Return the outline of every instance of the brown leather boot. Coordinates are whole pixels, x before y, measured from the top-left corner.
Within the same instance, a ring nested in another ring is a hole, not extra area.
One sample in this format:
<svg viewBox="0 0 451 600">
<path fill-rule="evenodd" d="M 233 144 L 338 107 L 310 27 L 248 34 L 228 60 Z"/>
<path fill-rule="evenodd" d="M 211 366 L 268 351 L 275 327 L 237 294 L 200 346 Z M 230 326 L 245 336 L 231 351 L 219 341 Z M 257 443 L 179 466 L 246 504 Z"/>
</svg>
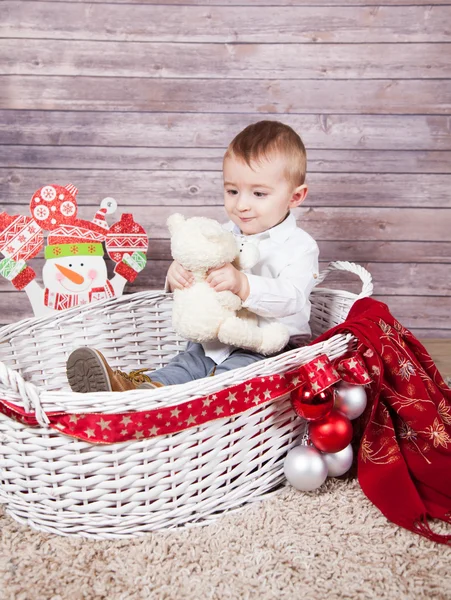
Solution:
<svg viewBox="0 0 451 600">
<path fill-rule="evenodd" d="M 157 382 L 153 382 L 149 376 L 143 373 L 148 369 L 142 369 L 126 373 L 119 370 L 112 370 L 107 361 L 100 351 L 87 347 L 81 347 L 72 352 L 67 361 L 66 366 L 67 377 L 71 389 L 76 392 L 83 393 L 106 391 L 121 392 L 139 388 L 143 383 L 148 387 L 160 387 L 163 385 Z"/>
</svg>

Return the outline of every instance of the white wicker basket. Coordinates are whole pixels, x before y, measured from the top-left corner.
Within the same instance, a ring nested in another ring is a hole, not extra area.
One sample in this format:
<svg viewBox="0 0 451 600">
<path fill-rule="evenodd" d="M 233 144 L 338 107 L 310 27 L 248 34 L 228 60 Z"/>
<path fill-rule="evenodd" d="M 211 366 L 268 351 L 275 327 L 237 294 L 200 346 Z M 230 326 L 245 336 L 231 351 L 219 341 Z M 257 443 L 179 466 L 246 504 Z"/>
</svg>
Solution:
<svg viewBox="0 0 451 600">
<path fill-rule="evenodd" d="M 212 521 L 224 512 L 260 499 L 283 483 L 283 458 L 304 431 L 304 423 L 293 414 L 288 395 L 276 402 L 253 408 L 238 416 L 219 420 L 178 433 L 150 439 L 98 446 L 71 438 L 45 426 L 45 413 L 60 410 L 71 413 L 118 413 L 170 406 L 212 393 L 256 377 L 286 372 L 324 353 L 333 359 L 345 353 L 354 339 L 349 335 L 337 335 L 324 343 L 292 350 L 283 354 L 225 374 L 171 387 L 122 393 L 75 394 L 69 390 L 65 376 L 65 361 L 72 350 L 81 345 L 93 346 L 103 351 L 112 366 L 125 370 L 142 367 L 161 367 L 185 345 L 171 330 L 171 295 L 158 291 L 149 291 L 99 303 L 85 308 L 65 311 L 55 317 L 25 320 L 0 330 L 0 398 L 28 410 L 33 409 L 41 426 L 29 427 L 0 413 L 0 501 L 12 517 L 37 529 L 59 534 L 101 538 L 137 536 L 151 530 Z M 350 263 L 336 262 L 320 275 L 319 284 L 331 270 L 351 271 L 363 280 L 361 295 L 317 287 L 312 294 L 311 326 L 315 336 L 343 321 L 354 301 L 372 293 L 371 276 L 364 268 Z"/>
</svg>

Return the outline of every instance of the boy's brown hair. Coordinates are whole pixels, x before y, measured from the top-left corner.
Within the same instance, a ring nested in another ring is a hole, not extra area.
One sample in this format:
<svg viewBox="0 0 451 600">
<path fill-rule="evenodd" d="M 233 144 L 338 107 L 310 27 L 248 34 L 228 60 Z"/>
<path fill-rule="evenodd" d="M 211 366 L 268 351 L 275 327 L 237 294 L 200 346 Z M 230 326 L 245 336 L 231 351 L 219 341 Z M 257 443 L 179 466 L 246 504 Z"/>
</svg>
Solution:
<svg viewBox="0 0 451 600">
<path fill-rule="evenodd" d="M 242 160 L 251 168 L 251 162 L 258 162 L 264 159 L 270 159 L 272 153 L 276 152 L 283 155 L 286 160 L 286 177 L 296 187 L 304 184 L 306 173 L 306 150 L 301 138 L 291 127 L 278 121 L 263 120 L 249 125 L 236 136 L 229 145 L 224 156 L 224 160 L 232 155 Z"/>
</svg>

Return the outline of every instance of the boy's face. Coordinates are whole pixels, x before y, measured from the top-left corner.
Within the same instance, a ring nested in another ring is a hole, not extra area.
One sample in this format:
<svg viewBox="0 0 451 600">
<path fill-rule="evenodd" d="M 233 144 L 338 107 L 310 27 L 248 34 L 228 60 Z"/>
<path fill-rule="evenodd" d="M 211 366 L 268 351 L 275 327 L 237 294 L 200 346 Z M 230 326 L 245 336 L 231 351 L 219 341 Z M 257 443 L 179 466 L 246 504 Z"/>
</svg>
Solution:
<svg viewBox="0 0 451 600">
<path fill-rule="evenodd" d="M 277 154 L 273 154 L 270 159 L 262 161 L 260 164 L 252 163 L 252 169 L 243 161 L 232 156 L 225 158 L 223 167 L 224 185 L 224 205 L 229 218 L 238 226 L 244 235 L 250 235 L 260 233 L 273 227 L 284 220 L 290 209 L 302 203 L 308 193 L 305 184 L 295 188 L 286 178 L 284 171 L 285 163 L 283 157 Z"/>
</svg>

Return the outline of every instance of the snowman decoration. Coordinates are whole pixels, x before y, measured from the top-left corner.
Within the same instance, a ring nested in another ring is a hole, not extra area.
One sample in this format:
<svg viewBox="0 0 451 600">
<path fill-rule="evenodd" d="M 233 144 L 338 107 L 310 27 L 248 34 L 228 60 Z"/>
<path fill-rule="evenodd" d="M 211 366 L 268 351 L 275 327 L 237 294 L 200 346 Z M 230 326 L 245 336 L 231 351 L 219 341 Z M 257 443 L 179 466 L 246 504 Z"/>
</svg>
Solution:
<svg viewBox="0 0 451 600">
<path fill-rule="evenodd" d="M 117 205 L 113 198 L 105 198 L 92 221 L 77 219 L 77 188 L 70 184 L 64 187 L 54 184 L 45 186 L 34 192 L 30 205 L 31 218 L 19 215 L 10 216 L 5 213 L 0 213 L 0 251 L 5 257 L 0 263 L 0 274 L 9 280 L 17 289 L 25 291 L 30 301 L 35 316 L 43 316 L 62 310 L 122 295 L 126 283 L 133 281 L 145 266 L 148 238 L 143 228 L 135 222 L 131 214 L 123 214 L 121 220 L 110 228 L 104 216 L 115 212 Z M 44 288 L 35 281 L 36 273 L 26 262 L 38 254 L 44 245 L 44 230 L 49 231 L 45 251 L 45 261 L 42 273 Z M 109 255 L 116 264 L 114 277 L 109 281 L 104 256 L 103 242 Z"/>
</svg>

